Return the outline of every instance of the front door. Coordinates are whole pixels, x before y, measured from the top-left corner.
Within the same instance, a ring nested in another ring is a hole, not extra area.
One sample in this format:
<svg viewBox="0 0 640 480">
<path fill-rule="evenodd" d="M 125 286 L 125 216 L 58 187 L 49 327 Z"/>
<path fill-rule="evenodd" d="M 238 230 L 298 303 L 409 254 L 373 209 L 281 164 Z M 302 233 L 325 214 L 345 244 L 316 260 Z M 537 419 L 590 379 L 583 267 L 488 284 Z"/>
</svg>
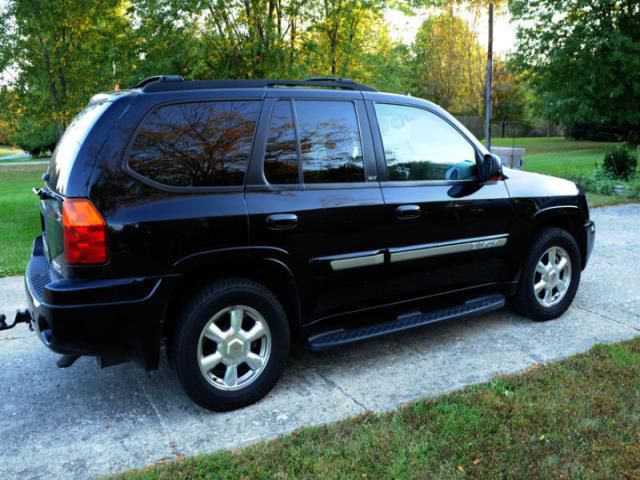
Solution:
<svg viewBox="0 0 640 480">
<path fill-rule="evenodd" d="M 477 175 L 481 154 L 478 148 L 462 131 L 454 121 L 442 113 L 417 104 L 394 104 L 369 101 L 368 106 L 369 115 L 372 120 L 382 190 L 385 204 L 382 229 L 389 251 L 389 276 L 387 286 L 388 293 L 397 298 L 414 298 L 431 293 L 508 280 L 509 275 L 505 255 L 508 247 L 512 213 L 508 192 L 503 180 L 480 183 Z"/>
<path fill-rule="evenodd" d="M 375 178 L 375 165 L 372 142 L 366 118 L 364 103 L 359 92 L 322 92 L 321 98 L 314 92 L 282 90 L 269 92 L 259 133 L 256 139 L 250 177 L 246 189 L 246 199 L 250 220 L 250 242 L 252 246 L 266 246 L 279 249 L 296 277 L 306 320 L 314 320 L 360 306 L 370 301 L 371 291 L 381 290 L 385 257 L 383 243 L 379 237 L 378 230 L 383 200 L 379 185 Z"/>
</svg>

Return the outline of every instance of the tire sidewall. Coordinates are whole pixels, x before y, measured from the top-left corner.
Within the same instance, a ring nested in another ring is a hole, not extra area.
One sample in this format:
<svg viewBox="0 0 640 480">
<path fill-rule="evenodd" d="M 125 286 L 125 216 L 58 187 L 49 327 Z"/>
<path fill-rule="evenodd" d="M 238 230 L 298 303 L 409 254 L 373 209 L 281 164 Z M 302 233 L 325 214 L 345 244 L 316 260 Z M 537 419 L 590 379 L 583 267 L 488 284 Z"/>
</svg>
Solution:
<svg viewBox="0 0 640 480">
<path fill-rule="evenodd" d="M 559 317 L 567 310 L 573 301 L 579 285 L 581 274 L 581 259 L 579 249 L 574 238 L 562 229 L 550 228 L 542 231 L 537 237 L 522 273 L 518 292 L 522 313 L 537 320 L 548 320 Z M 568 254 L 571 261 L 571 280 L 568 290 L 562 300 L 557 304 L 547 308 L 538 302 L 534 292 L 534 272 L 537 264 L 544 252 L 552 246 L 562 247 Z"/>
<path fill-rule="evenodd" d="M 196 403 L 206 408 L 221 411 L 237 408 L 253 403 L 264 396 L 274 386 L 281 374 L 288 355 L 290 341 L 288 324 L 283 310 L 278 301 L 261 292 L 248 289 L 232 288 L 204 296 L 183 320 L 184 324 L 179 335 L 175 357 L 175 367 L 183 387 Z M 246 305 L 258 311 L 264 318 L 270 329 L 272 342 L 270 355 L 265 368 L 255 380 L 242 389 L 229 391 L 221 390 L 209 383 L 202 373 L 198 363 L 198 345 L 202 331 L 208 322 L 218 311 L 233 305 Z"/>
</svg>

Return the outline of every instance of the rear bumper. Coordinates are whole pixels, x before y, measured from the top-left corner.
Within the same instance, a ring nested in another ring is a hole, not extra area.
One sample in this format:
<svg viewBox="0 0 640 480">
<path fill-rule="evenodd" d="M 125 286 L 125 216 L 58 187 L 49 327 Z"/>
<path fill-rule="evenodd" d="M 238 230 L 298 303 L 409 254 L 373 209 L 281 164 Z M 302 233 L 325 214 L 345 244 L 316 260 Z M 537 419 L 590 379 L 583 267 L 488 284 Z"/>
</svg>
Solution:
<svg viewBox="0 0 640 480">
<path fill-rule="evenodd" d="M 44 254 L 42 236 L 35 239 L 32 255 L 25 276 L 25 287 L 33 326 L 42 342 L 53 351 L 64 354 L 114 357 L 141 362 L 147 369 L 157 368 L 164 315 L 175 277 L 153 277 L 94 280 L 76 280 L 60 278 L 51 268 Z"/>
<path fill-rule="evenodd" d="M 585 233 L 586 243 L 585 256 L 584 261 L 582 267 L 585 268 L 592 253 L 595 241 L 596 228 L 593 220 L 591 220 L 585 224 Z"/>
</svg>

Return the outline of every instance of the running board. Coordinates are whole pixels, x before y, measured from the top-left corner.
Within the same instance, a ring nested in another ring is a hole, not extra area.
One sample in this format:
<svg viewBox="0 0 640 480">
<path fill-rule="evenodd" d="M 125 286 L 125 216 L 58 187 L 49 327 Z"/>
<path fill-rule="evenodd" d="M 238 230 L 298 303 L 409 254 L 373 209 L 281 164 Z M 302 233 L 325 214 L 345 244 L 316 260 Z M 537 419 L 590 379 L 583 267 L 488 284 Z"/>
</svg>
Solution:
<svg viewBox="0 0 640 480">
<path fill-rule="evenodd" d="M 308 339 L 308 347 L 315 352 L 342 346 L 396 333 L 411 330 L 442 321 L 464 318 L 489 312 L 505 306 L 505 296 L 497 293 L 473 298 L 460 305 L 427 312 L 414 312 L 398 316 L 395 320 L 364 326 L 359 328 L 335 330 L 316 334 Z"/>
</svg>

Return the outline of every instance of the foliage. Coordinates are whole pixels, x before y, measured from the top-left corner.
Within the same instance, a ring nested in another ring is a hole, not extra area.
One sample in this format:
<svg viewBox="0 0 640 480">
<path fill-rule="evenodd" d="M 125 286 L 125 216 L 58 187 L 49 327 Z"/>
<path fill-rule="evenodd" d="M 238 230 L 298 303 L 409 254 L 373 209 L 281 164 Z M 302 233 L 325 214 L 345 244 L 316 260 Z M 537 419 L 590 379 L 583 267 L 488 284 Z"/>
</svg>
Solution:
<svg viewBox="0 0 640 480">
<path fill-rule="evenodd" d="M 430 99 L 458 113 L 477 115 L 482 114 L 485 71 L 485 54 L 474 32 L 456 9 L 464 9 L 477 20 L 488 4 L 487 0 L 323 0 L 316 2 L 297 0 L 65 0 L 7 0 L 0 4 L 0 71 L 9 72 L 10 85 L 0 103 L 0 128 L 8 132 L 6 140 L 32 151 L 49 147 L 55 143 L 72 118 L 96 92 L 112 90 L 116 86 L 128 87 L 146 76 L 161 74 L 180 74 L 189 79 L 222 78 L 299 78 L 322 76 L 350 77 L 382 90 L 399 93 L 410 92 Z M 425 7 L 430 8 L 431 15 L 422 27 L 414 45 L 407 45 L 393 40 L 383 17 L 390 7 L 410 14 Z M 514 78 L 497 70 L 496 110 L 502 118 L 512 118 L 520 107 Z M 499 8 L 506 4 L 505 0 L 496 1 Z"/>
<path fill-rule="evenodd" d="M 571 175 L 569 178 L 577 183 L 585 189 L 586 191 L 603 195 L 614 195 L 614 187 L 620 183 L 613 178 L 602 168 L 595 168 L 590 172 L 585 174 Z"/>
<path fill-rule="evenodd" d="M 508 63 L 496 59 L 494 62 L 494 68 L 492 98 L 492 117 L 501 124 L 502 132 L 502 136 L 504 136 L 504 130 L 507 123 L 524 121 L 526 94 L 523 86 L 523 82 L 519 79 L 519 75 L 512 69 Z"/>
<path fill-rule="evenodd" d="M 627 179 L 635 173 L 637 166 L 637 149 L 630 149 L 628 145 L 624 144 L 617 146 L 604 156 L 603 167 L 606 172 L 615 178 L 625 180 Z"/>
<path fill-rule="evenodd" d="M 388 90 L 400 92 L 407 89 L 407 63 L 410 57 L 408 48 L 392 41 L 382 15 L 386 3 L 381 0 L 324 0 L 318 3 L 299 0 L 236 0 L 225 2 L 214 0 L 65 0 L 63 9 L 57 0 L 8 0 L 0 10 L 0 71 L 7 70 L 16 73 L 5 99 L 1 98 L 0 121 L 6 123 L 10 140 L 30 150 L 54 144 L 70 121 L 95 92 L 113 89 L 115 85 L 128 86 L 147 76 L 166 73 L 179 74 L 192 79 L 215 78 L 299 78 L 331 75 L 352 77 Z"/>
<path fill-rule="evenodd" d="M 9 125 L 12 141 L 25 148 L 30 149 L 54 144 L 71 120 L 93 93 L 111 88 L 123 78 L 122 73 L 113 73 L 113 65 L 117 63 L 126 74 L 130 74 L 133 55 L 126 42 L 131 27 L 124 15 L 123 0 L 75 0 L 67 2 L 62 9 L 58 0 L 13 0 L 6 3 L 0 14 L 4 28 L 0 32 L 0 71 L 10 68 L 17 72 L 7 103 L 11 106 L 0 113 L 1 119 Z"/>
<path fill-rule="evenodd" d="M 631 178 L 630 178 L 626 186 L 627 193 L 630 198 L 640 199 L 640 173 L 638 173 Z"/>
<path fill-rule="evenodd" d="M 584 0 L 541 0 L 533 2 L 526 0 L 512 0 L 509 5 L 513 17 L 519 24 L 516 63 L 529 80 L 542 103 L 545 117 L 564 124 L 609 124 L 624 126 L 628 129 L 630 141 L 637 143 L 640 139 L 640 24 L 640 3 L 636 0 L 601 0 L 596 2 Z"/>
<path fill-rule="evenodd" d="M 479 44 L 475 34 L 463 19 L 457 16 L 451 11 L 427 18 L 418 31 L 413 49 L 415 57 L 412 91 L 415 95 L 430 99 L 444 108 L 457 113 L 481 115 L 483 110 L 483 97 L 485 73 L 485 53 Z"/>
</svg>

